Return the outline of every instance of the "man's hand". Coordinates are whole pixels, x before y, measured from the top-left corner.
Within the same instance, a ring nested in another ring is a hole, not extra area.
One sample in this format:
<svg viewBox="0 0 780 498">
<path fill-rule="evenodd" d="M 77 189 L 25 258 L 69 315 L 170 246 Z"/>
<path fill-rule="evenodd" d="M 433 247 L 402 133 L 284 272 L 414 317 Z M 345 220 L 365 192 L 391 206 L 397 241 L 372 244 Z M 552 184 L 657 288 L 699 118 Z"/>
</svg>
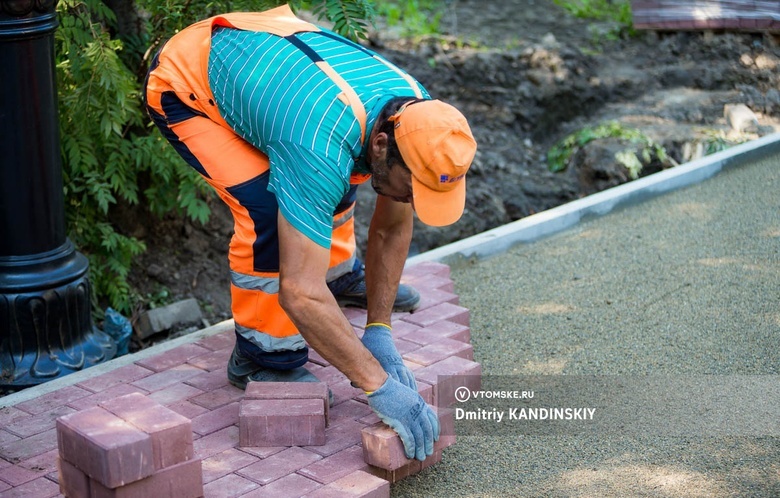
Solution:
<svg viewBox="0 0 780 498">
<path fill-rule="evenodd" d="M 409 368 L 404 364 L 402 358 L 394 344 L 391 334 L 391 329 L 389 325 L 375 323 L 371 323 L 366 327 L 365 332 L 361 340 L 363 344 L 379 362 L 385 371 L 394 379 L 417 392 L 417 384 L 413 374 Z"/>
<path fill-rule="evenodd" d="M 368 395 L 369 406 L 375 411 L 379 418 L 398 433 L 404 446 L 406 457 L 422 461 L 433 453 L 434 441 L 438 441 L 440 430 L 438 419 L 435 413 L 425 402 L 419 393 L 400 383 L 389 376 L 384 384 L 377 390 Z"/>
</svg>

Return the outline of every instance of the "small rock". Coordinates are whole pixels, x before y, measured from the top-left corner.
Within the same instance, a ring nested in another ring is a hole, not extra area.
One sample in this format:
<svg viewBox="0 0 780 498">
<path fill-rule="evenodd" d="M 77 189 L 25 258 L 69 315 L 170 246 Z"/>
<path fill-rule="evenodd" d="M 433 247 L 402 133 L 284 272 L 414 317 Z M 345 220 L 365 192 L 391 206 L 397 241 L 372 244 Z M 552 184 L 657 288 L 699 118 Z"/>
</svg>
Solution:
<svg viewBox="0 0 780 498">
<path fill-rule="evenodd" d="M 156 264 L 152 263 L 147 267 L 146 271 L 147 275 L 153 278 L 158 279 L 164 274 L 164 269 L 160 266 Z"/>
<path fill-rule="evenodd" d="M 751 109 L 744 104 L 726 104 L 724 107 L 724 116 L 733 130 L 740 132 L 755 132 L 758 127 L 758 119 Z"/>
<path fill-rule="evenodd" d="M 194 297 L 162 307 L 142 312 L 134 326 L 136 335 L 141 339 L 145 339 L 150 336 L 160 332 L 184 325 L 193 324 L 200 324 L 203 318 L 202 313 L 197 301 Z"/>
</svg>

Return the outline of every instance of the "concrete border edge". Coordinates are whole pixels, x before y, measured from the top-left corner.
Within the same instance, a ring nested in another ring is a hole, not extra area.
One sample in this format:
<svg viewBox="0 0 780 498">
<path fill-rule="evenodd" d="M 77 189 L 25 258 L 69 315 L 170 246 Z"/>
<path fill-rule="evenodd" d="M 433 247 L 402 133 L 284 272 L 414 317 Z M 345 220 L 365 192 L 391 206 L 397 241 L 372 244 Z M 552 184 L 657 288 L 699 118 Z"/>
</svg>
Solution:
<svg viewBox="0 0 780 498">
<path fill-rule="evenodd" d="M 681 188 L 696 184 L 714 176 L 727 168 L 735 167 L 780 151 L 780 133 L 776 133 L 676 167 L 653 174 L 527 217 L 409 258 L 406 266 L 428 261 L 456 264 L 460 261 L 485 258 L 502 253 L 519 244 L 532 242 L 572 227 L 588 217 L 605 215 L 616 208 L 644 201 Z"/>
<path fill-rule="evenodd" d="M 128 354 L 48 382 L 0 397 L 0 409 L 18 404 L 75 384 L 150 357 L 182 345 L 195 342 L 203 338 L 234 329 L 234 321 L 230 319 L 174 339 L 159 344 L 135 353 Z"/>
</svg>

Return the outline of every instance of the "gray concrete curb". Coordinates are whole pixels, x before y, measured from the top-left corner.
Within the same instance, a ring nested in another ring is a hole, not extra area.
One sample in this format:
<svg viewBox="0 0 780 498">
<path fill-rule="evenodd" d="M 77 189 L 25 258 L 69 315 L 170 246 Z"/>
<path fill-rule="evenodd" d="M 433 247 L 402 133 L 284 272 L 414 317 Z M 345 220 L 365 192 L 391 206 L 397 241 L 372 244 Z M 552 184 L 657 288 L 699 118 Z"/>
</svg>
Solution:
<svg viewBox="0 0 780 498">
<path fill-rule="evenodd" d="M 406 261 L 406 266 L 428 261 L 436 261 L 454 265 L 460 261 L 475 258 L 484 258 L 504 252 L 517 244 L 531 242 L 556 233 L 571 227 L 588 217 L 605 215 L 616 208 L 640 202 L 665 193 L 700 182 L 717 174 L 725 168 L 738 166 L 780 151 L 780 134 L 774 134 L 668 170 L 663 171 L 557 207 L 410 258 Z M 234 329 L 233 320 L 229 320 L 130 355 L 126 355 L 88 369 L 0 398 L 0 408 L 14 405 L 103 374 L 115 369 L 221 332 Z"/>
<path fill-rule="evenodd" d="M 230 319 L 186 335 L 154 346 L 135 353 L 122 356 L 109 361 L 27 389 L 0 398 L 0 408 L 12 406 L 78 383 L 144 359 L 157 355 L 181 345 L 195 342 L 203 338 L 234 329 L 234 321 Z"/>
<path fill-rule="evenodd" d="M 634 204 L 671 191 L 698 183 L 717 174 L 727 167 L 735 167 L 780 151 L 780 134 L 773 134 L 673 168 L 659 172 L 551 209 L 412 257 L 405 264 L 409 266 L 426 261 L 436 261 L 453 265 L 464 260 L 479 259 L 502 253 L 518 244 L 531 242 L 572 227 L 584 219 L 609 213 L 616 208 Z"/>
</svg>

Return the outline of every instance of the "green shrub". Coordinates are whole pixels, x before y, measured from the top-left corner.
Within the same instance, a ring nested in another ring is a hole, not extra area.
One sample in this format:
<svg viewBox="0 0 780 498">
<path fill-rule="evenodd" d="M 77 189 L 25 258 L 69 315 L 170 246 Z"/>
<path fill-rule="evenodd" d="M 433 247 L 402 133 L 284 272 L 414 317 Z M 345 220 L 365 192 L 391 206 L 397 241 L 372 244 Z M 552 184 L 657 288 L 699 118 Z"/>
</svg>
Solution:
<svg viewBox="0 0 780 498">
<path fill-rule="evenodd" d="M 139 299 L 127 280 L 133 259 L 145 250 L 144 242 L 119 231 L 111 219 L 118 202 L 131 207 L 142 204 L 156 215 L 174 212 L 198 222 L 206 222 L 210 214 L 207 199 L 213 194 L 198 174 L 186 165 L 151 123 L 143 107 L 142 84 L 149 61 L 162 41 L 193 22 L 221 12 L 236 11 L 257 11 L 280 5 L 284 1 L 232 0 L 137 0 L 139 31 L 118 37 L 116 16 L 101 0 L 59 0 L 56 9 L 61 24 L 55 34 L 55 54 L 66 212 L 69 236 L 90 261 L 94 308 L 99 317 L 101 307 L 108 305 L 124 314 L 130 314 Z M 367 0 L 325 0 L 315 2 L 293 1 L 293 8 L 310 8 L 335 24 L 335 31 L 352 38 L 365 38 L 367 24 L 375 19 L 372 4 Z"/>
<path fill-rule="evenodd" d="M 630 0 L 553 0 L 555 4 L 560 6 L 575 17 L 603 21 L 611 21 L 616 22 L 619 26 L 619 31 L 631 36 L 637 34 L 633 28 L 633 21 Z M 621 33 L 612 33 L 616 38 Z"/>
<path fill-rule="evenodd" d="M 616 121 L 610 121 L 594 127 L 587 127 L 565 137 L 554 145 L 547 153 L 548 168 L 553 172 L 561 172 L 567 168 L 570 158 L 581 148 L 593 140 L 608 138 L 616 138 L 630 143 L 634 146 L 616 153 L 615 159 L 626 167 L 631 178 L 635 179 L 639 177 L 643 164 L 648 164 L 655 158 L 665 164 L 670 162 L 666 149 L 662 146 L 637 129 L 627 127 Z"/>
</svg>

